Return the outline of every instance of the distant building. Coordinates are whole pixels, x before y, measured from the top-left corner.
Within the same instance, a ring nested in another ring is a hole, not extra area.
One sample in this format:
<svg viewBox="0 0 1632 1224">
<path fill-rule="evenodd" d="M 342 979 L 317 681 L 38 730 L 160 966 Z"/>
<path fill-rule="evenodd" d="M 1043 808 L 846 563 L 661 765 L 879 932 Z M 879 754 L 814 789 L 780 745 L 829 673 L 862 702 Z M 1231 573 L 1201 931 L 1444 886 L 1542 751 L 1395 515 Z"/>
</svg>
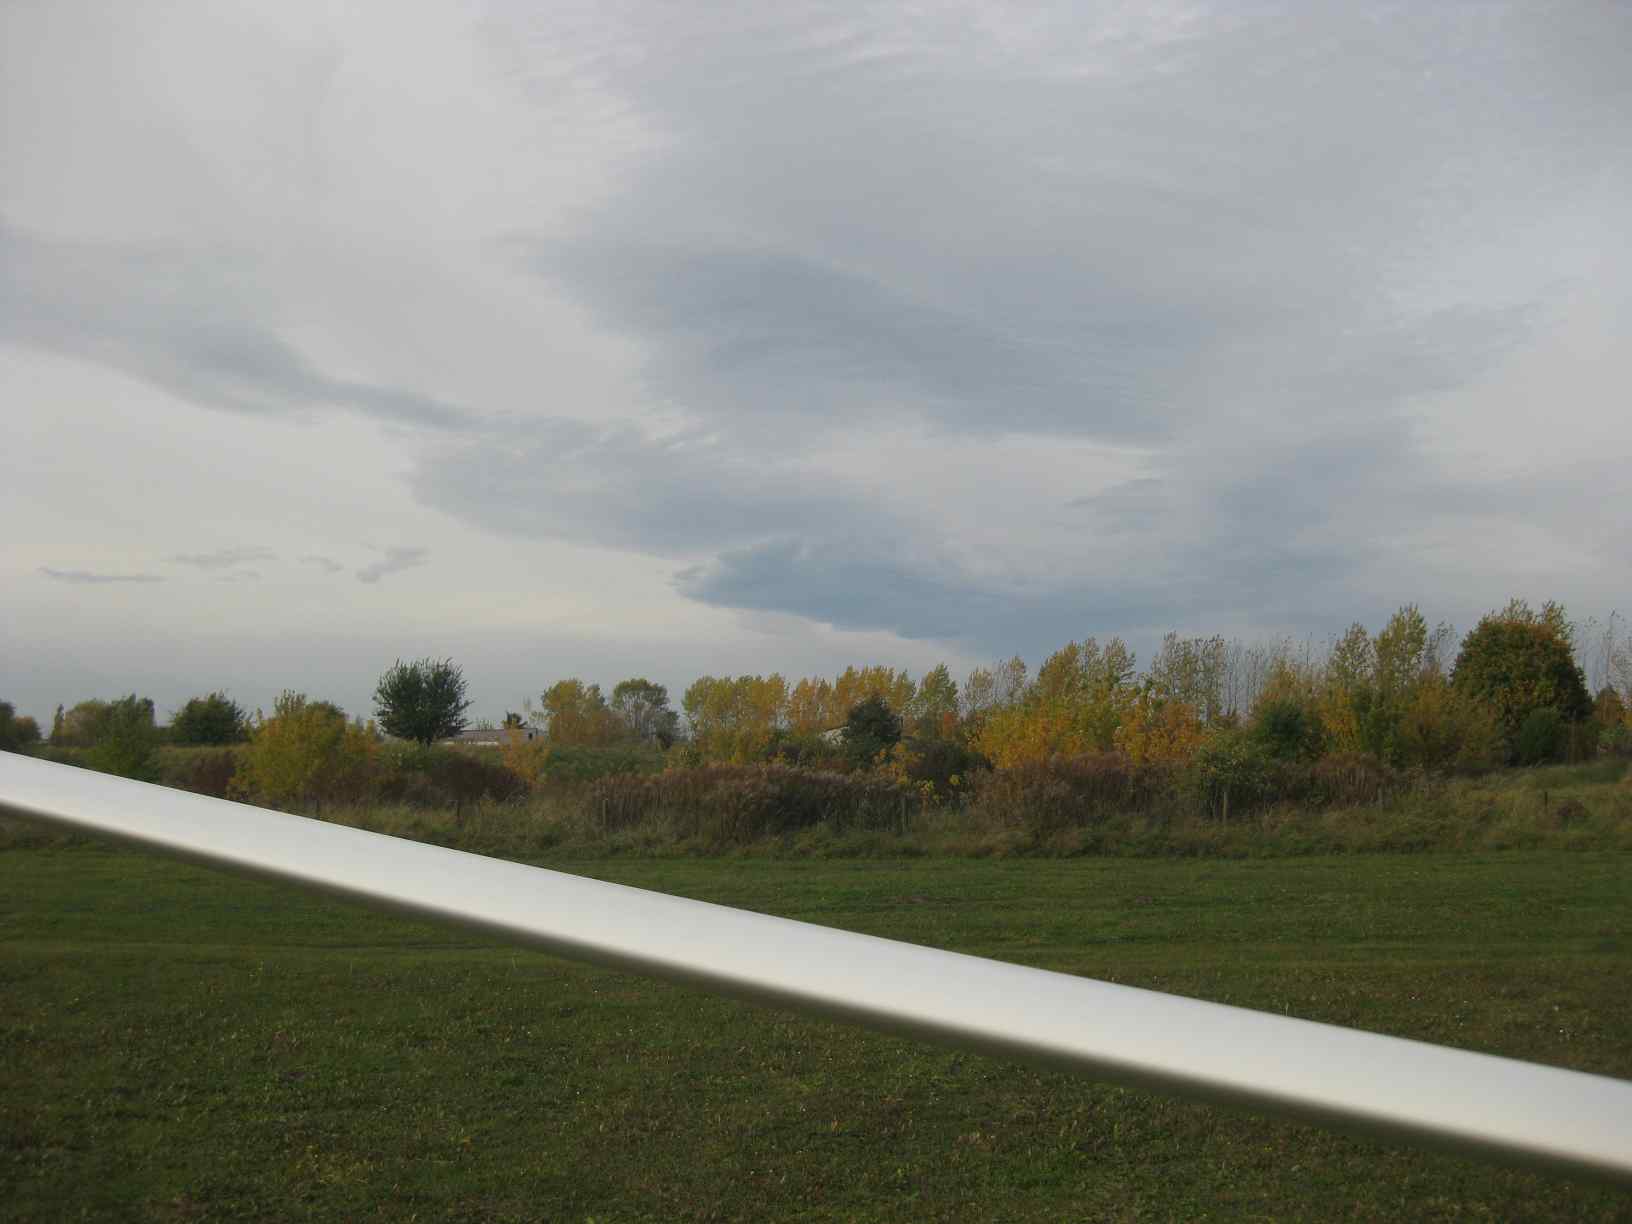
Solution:
<svg viewBox="0 0 1632 1224">
<path fill-rule="evenodd" d="M 530 725 L 524 724 L 518 727 L 495 727 L 464 730 L 441 742 L 448 745 L 500 748 L 506 744 L 512 731 L 517 732 L 524 743 L 541 737 L 543 731 Z"/>
</svg>

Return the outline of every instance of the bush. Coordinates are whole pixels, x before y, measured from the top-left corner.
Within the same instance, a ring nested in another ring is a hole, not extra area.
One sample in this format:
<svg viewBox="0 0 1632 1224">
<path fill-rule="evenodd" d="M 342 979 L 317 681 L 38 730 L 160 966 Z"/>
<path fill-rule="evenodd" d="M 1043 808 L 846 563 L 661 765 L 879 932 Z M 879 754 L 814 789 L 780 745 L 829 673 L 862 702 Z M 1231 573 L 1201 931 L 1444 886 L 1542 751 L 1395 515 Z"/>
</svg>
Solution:
<svg viewBox="0 0 1632 1224">
<path fill-rule="evenodd" d="M 1008 828 L 1021 828 L 1038 835 L 1097 823 L 1117 814 L 1153 811 L 1172 797 L 1177 776 L 1173 767 L 1161 764 L 1137 765 L 1122 753 L 1102 752 L 1022 764 L 976 776 L 970 814 Z"/>
<path fill-rule="evenodd" d="M 1518 764 L 1527 766 L 1555 762 L 1562 759 L 1567 737 L 1567 728 L 1562 714 L 1554 707 L 1543 707 L 1529 711 L 1519 728 L 1514 747 L 1514 754 Z"/>
<path fill-rule="evenodd" d="M 765 755 L 767 761 L 792 767 L 820 770 L 843 771 L 850 769 L 850 759 L 841 744 L 834 743 L 819 733 L 800 733 L 778 730 L 772 733 Z"/>
<path fill-rule="evenodd" d="M 518 735 L 512 735 L 500 749 L 500 763 L 527 788 L 538 789 L 551 786 L 571 788 L 614 776 L 660 772 L 665 767 L 666 755 L 655 747 L 631 744 L 622 746 L 598 747 L 553 744 L 543 740 L 524 740 Z M 679 748 L 670 751 L 678 754 Z"/>
<path fill-rule="evenodd" d="M 1379 803 L 1397 793 L 1403 785 L 1402 776 L 1374 755 L 1362 753 L 1346 753 L 1327 756 L 1314 764 L 1311 771 L 1312 794 L 1308 797 L 1317 804 L 1336 806 L 1359 806 Z"/>
<path fill-rule="evenodd" d="M 236 781 L 238 789 L 279 805 L 329 799 L 359 799 L 367 794 L 371 778 L 373 759 L 378 747 L 376 735 L 359 724 L 348 724 L 342 712 L 330 703 L 309 701 L 304 694 L 286 691 L 276 700 L 273 718 L 261 720 L 244 752 Z"/>
<path fill-rule="evenodd" d="M 842 733 L 844 751 L 852 766 L 864 768 L 901 740 L 903 731 L 900 717 L 891 709 L 882 696 L 873 695 L 858 703 L 849 710 Z"/>
<path fill-rule="evenodd" d="M 590 785 L 582 803 L 587 820 L 607 833 L 665 821 L 675 838 L 711 845 L 740 845 L 769 836 L 783 835 L 825 823 L 837 829 L 899 828 L 903 817 L 917 808 L 917 801 L 885 779 L 863 774 L 808 770 L 769 765 L 714 765 L 647 775 L 626 774 L 604 778 Z"/>
<path fill-rule="evenodd" d="M 485 800 L 504 801 L 518 797 L 527 790 L 524 782 L 493 753 L 442 746 L 425 746 L 401 742 L 387 745 L 379 753 L 373 794 L 378 800 L 421 806 L 453 806 Z"/>
<path fill-rule="evenodd" d="M 234 745 L 219 746 L 176 746 L 160 748 L 157 759 L 158 781 L 163 785 L 223 799 L 233 793 L 232 784 L 237 772 L 239 751 Z"/>
<path fill-rule="evenodd" d="M 1629 711 L 1619 692 L 1615 688 L 1605 685 L 1599 692 L 1594 701 L 1593 719 L 1607 732 L 1629 723 Z"/>
<path fill-rule="evenodd" d="M 1617 757 L 1632 757 L 1632 725 L 1623 722 L 1605 730 L 1600 737 L 1599 749 L 1601 753 Z"/>
<path fill-rule="evenodd" d="M 940 738 L 910 737 L 901 741 L 892 752 L 887 771 L 889 775 L 929 797 L 944 798 L 969 790 L 977 781 L 976 775 L 990 772 L 992 766 L 980 754 L 959 742 Z"/>
<path fill-rule="evenodd" d="M 1227 822 L 1232 811 L 1242 812 L 1265 799 L 1268 788 L 1270 759 L 1257 737 L 1237 731 L 1221 731 L 1206 742 L 1189 766 L 1188 781 L 1193 794 L 1207 813 Z"/>
<path fill-rule="evenodd" d="M 1295 697 L 1282 697 L 1261 703 L 1254 713 L 1252 732 L 1253 738 L 1268 756 L 1288 760 L 1313 760 L 1320 755 L 1325 737 L 1320 717 L 1314 708 Z"/>
<path fill-rule="evenodd" d="M 1493 707 L 1453 687 L 1441 677 L 1431 675 L 1418 685 L 1401 715 L 1395 743 L 1399 763 L 1431 770 L 1453 769 L 1462 772 L 1481 772 L 1500 764 L 1507 754 L 1502 729 Z"/>
<path fill-rule="evenodd" d="M 246 741 L 249 733 L 249 716 L 239 705 L 220 692 L 214 692 L 205 697 L 193 697 L 173 716 L 170 731 L 171 742 L 180 745 L 224 745 Z"/>
</svg>

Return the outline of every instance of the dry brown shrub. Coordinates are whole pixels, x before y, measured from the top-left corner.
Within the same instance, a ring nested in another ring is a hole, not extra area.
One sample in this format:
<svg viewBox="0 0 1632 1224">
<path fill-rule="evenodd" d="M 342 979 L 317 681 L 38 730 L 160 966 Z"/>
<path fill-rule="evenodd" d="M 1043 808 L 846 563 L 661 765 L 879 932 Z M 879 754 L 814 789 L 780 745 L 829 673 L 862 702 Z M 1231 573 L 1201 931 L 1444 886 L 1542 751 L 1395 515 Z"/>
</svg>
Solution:
<svg viewBox="0 0 1632 1224">
<path fill-rule="evenodd" d="M 1165 805 L 1173 793 L 1176 776 L 1174 767 L 1155 763 L 1136 764 L 1122 753 L 1107 752 L 1022 764 L 979 777 L 972 803 L 975 812 L 1004 827 L 1029 829 L 1039 834 L 1100 822 L 1115 814 L 1152 811 Z"/>
<path fill-rule="evenodd" d="M 648 775 L 625 775 L 603 778 L 590 785 L 584 796 L 585 815 L 605 832 L 624 830 L 664 820 L 678 839 L 739 846 L 761 838 L 796 832 L 824 822 L 838 829 L 898 829 L 918 806 L 915 798 L 887 780 L 864 774 L 847 774 L 774 765 L 732 765 L 718 764 Z"/>
</svg>

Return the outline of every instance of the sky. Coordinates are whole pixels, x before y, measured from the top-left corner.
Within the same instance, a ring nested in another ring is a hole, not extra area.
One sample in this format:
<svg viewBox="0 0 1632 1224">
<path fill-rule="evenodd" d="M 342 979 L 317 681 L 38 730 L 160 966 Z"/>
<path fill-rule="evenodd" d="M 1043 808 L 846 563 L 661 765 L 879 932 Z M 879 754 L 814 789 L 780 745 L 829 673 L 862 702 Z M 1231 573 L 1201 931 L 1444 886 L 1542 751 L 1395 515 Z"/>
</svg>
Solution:
<svg viewBox="0 0 1632 1224">
<path fill-rule="evenodd" d="M 1630 610 L 1632 403 L 1632 8 L 1622 3 L 924 3 L 360 3 L 12 0 L 0 9 L 0 696 L 45 722 L 57 704 L 138 691 L 168 713 L 192 695 L 223 689 L 252 709 L 293 688 L 367 715 L 376 678 L 397 658 L 450 657 L 464 667 L 476 717 L 499 718 L 567 675 L 610 685 L 639 674 L 681 690 L 700 674 L 833 674 L 848 664 L 967 668 L 1018 653 L 1034 664 L 1069 640 L 1120 634 L 1145 658 L 1164 632 L 1320 640 L 1410 602 L 1464 630 L 1511 597 L 1560 600 L 1577 616 Z"/>
</svg>

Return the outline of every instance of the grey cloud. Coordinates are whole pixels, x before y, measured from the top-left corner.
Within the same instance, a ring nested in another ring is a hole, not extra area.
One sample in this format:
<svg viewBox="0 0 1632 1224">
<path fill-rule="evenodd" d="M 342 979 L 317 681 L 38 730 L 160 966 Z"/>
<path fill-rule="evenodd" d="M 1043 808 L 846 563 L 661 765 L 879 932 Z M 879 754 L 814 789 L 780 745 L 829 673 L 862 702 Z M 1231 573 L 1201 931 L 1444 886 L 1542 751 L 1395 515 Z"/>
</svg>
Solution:
<svg viewBox="0 0 1632 1224">
<path fill-rule="evenodd" d="M 727 553 L 675 575 L 676 590 L 702 602 L 745 611 L 789 613 L 846 630 L 885 630 L 907 639 L 942 640 L 979 655 L 1018 654 L 1035 661 L 1072 639 L 1117 633 L 1148 648 L 1166 630 L 1187 624 L 1211 630 L 1245 622 L 1264 630 L 1318 636 L 1343 619 L 1374 612 L 1375 595 L 1345 586 L 1347 559 L 1310 544 L 1272 540 L 1239 541 L 1235 548 L 1219 550 L 1217 537 L 1192 542 L 1170 558 L 1139 558 L 1142 563 L 1019 583 L 974 576 L 952 565 L 886 548 L 803 538 L 778 539 Z"/>
<path fill-rule="evenodd" d="M 1535 336 L 1550 302 L 1599 269 L 1525 237 L 1627 167 L 1605 159 L 1632 88 L 1603 74 L 1604 48 L 1631 28 L 1585 12 L 1562 24 L 1508 4 L 1499 23 L 1457 6 L 1396 6 L 1387 16 L 1290 4 L 1111 12 L 1067 3 L 969 21 L 967 12 L 860 3 L 839 9 L 793 3 L 755 21 L 633 4 L 575 33 L 550 21 L 548 45 L 579 36 L 597 85 L 649 116 L 666 138 L 608 198 L 557 237 L 511 244 L 524 265 L 639 347 L 652 400 L 684 414 L 697 450 L 642 439 L 636 431 L 473 444 L 431 457 L 415 479 L 421 499 L 493 527 L 686 558 L 676 589 L 698 601 L 915 635 L 954 634 L 994 644 L 1061 632 L 1077 613 L 1143 624 L 1263 615 L 1284 626 L 1370 604 L 1379 573 L 1421 574 L 1411 548 L 1434 523 L 1491 509 L 1491 489 L 1448 478 L 1418 441 L 1417 401 L 1475 382 Z M 1008 590 L 937 561 L 936 497 L 980 498 L 982 489 L 844 488 L 841 457 L 824 473 L 789 461 L 825 430 L 863 446 L 875 427 L 896 445 L 909 425 L 928 447 L 947 433 L 1019 432 L 1139 445 L 1148 474 L 1067 506 L 1093 550 L 1062 543 L 1047 581 Z M 525 65 L 527 39 L 505 26 L 506 47 Z M 1597 68 L 1589 89 L 1573 66 L 1580 52 Z"/>
<path fill-rule="evenodd" d="M 1088 635 L 1170 627 L 1177 608 L 1194 609 L 1196 604 L 1180 602 L 1196 593 L 1185 584 L 1161 576 L 1109 576 L 1100 581 L 1081 579 L 1023 584 L 998 584 L 890 550 L 803 539 L 782 539 L 723 554 L 716 561 L 679 572 L 674 584 L 685 596 L 720 606 L 750 611 L 787 612 L 849 631 L 886 630 L 904 638 L 949 642 L 979 654 L 1002 655 L 1017 653 L 1035 659 L 1069 641 Z"/>
<path fill-rule="evenodd" d="M 907 560 L 845 542 L 810 538 L 774 539 L 748 548 L 729 550 L 710 564 L 687 568 L 676 575 L 675 587 L 687 597 L 722 606 L 753 611 L 787 612 L 844 629 L 885 629 L 907 638 L 968 639 L 983 636 L 980 629 L 1013 609 L 1009 596 L 927 573 Z"/>
<path fill-rule="evenodd" d="M 1302 470 L 1305 483 L 1289 505 L 1265 503 L 1251 494 L 1258 467 L 1217 490 L 1218 510 L 1200 521 L 1181 477 L 1153 475 L 1075 503 L 1095 537 L 1105 537 L 1104 509 L 1140 515 L 1102 578 L 1066 556 L 1058 574 L 1035 580 L 975 576 L 949 556 L 948 542 L 876 491 L 837 486 L 824 473 L 774 467 L 774 457 L 744 453 L 708 437 L 645 438 L 632 430 L 597 430 L 572 421 L 523 426 L 430 454 L 414 477 L 416 493 L 426 503 L 504 535 L 564 539 L 694 561 L 676 572 L 674 588 L 689 599 L 739 610 L 786 613 L 849 630 L 887 630 L 906 638 L 955 640 L 981 652 L 1044 651 L 1072 637 L 1142 625 L 1169 627 L 1179 614 L 1237 616 L 1243 608 L 1273 605 L 1283 624 L 1302 619 L 1301 607 L 1339 605 L 1346 555 L 1321 538 L 1322 507 L 1315 495 L 1344 455 L 1359 455 L 1358 445 L 1267 458 Z M 1306 532 L 1289 533 L 1282 518 L 1290 510 L 1305 517 Z"/>
<path fill-rule="evenodd" d="M 787 250 L 665 248 L 590 240 L 530 247 L 527 266 L 570 291 L 616 329 L 633 331 L 656 350 L 645 374 L 655 393 L 706 415 L 731 413 L 869 416 L 906 409 L 944 428 L 1079 433 L 1116 437 L 1142 437 L 1165 426 L 1145 409 L 1170 369 L 1222 325 L 1181 308 L 1160 312 L 1128 297 L 1097 297 L 1094 285 L 1079 285 L 1070 336 L 1001 325 L 978 299 L 954 298 L 945 303 L 921 300 L 899 286 Z"/>
<path fill-rule="evenodd" d="M 1410 306 L 1409 285 L 1479 217 L 1498 227 L 1601 168 L 1593 132 L 1615 111 L 1606 93 L 1557 87 L 1556 36 L 1524 48 L 1451 10 L 1399 9 L 1384 32 L 1370 16 L 1271 3 L 1239 12 L 1121 14 L 1056 4 L 973 28 L 962 13 L 927 11 L 904 23 L 894 6 L 862 3 L 842 9 L 792 4 L 756 23 L 634 5 L 588 31 L 599 83 L 644 109 L 671 138 L 569 237 L 533 245 L 530 265 L 644 350 L 652 393 L 704 419 L 746 414 L 909 415 L 937 427 L 1150 440 L 1171 437 L 1220 397 L 1274 390 L 1270 411 L 1300 410 L 1303 391 L 1339 396 L 1334 413 L 1448 385 L 1441 353 L 1455 346 L 1459 372 L 1503 351 L 1514 330 L 1476 303 L 1458 332 L 1438 305 Z M 1533 291 L 1545 268 L 1496 288 L 1498 311 Z M 1513 151 L 1555 173 L 1512 188 Z M 1219 370 L 1250 352 L 1254 366 L 1220 382 Z"/>
<path fill-rule="evenodd" d="M 325 556 L 313 554 L 308 554 L 300 557 L 299 562 L 304 565 L 314 566 L 326 573 L 332 574 L 341 572 L 345 567 L 340 562 Z"/>
<path fill-rule="evenodd" d="M 1121 482 L 1102 492 L 1073 499 L 1066 504 L 1072 508 L 1092 512 L 1092 520 L 1098 529 L 1106 531 L 1135 531 L 1151 525 L 1172 507 L 1172 494 L 1162 480 L 1152 477 L 1143 477 Z"/>
<path fill-rule="evenodd" d="M 384 554 L 382 558 L 358 569 L 355 574 L 359 581 L 366 584 L 377 583 L 386 576 L 427 564 L 429 559 L 429 550 L 422 546 L 391 547 L 381 550 Z"/>
<path fill-rule="evenodd" d="M 203 406 L 261 415 L 340 406 L 396 423 L 446 429 L 467 420 L 457 409 L 414 391 L 327 377 L 245 305 L 257 297 L 253 287 L 234 282 L 232 269 L 188 251 L 108 243 L 73 243 L 33 237 L 0 221 L 0 338 L 119 369 Z"/>
<path fill-rule="evenodd" d="M 44 576 L 56 581 L 75 584 L 108 584 L 131 583 L 141 584 L 162 582 L 166 580 L 162 576 L 142 573 L 104 573 L 73 569 L 61 569 L 42 566 L 38 571 Z"/>
<path fill-rule="evenodd" d="M 1461 572 L 1434 568 L 1451 552 L 1488 577 L 1504 527 L 1545 521 L 1600 532 L 1611 542 L 1570 564 L 1625 554 L 1624 512 L 1525 474 L 1494 482 L 1448 477 L 1421 442 L 1422 399 L 1484 378 L 1554 321 L 1548 308 L 1582 284 L 1624 283 L 1618 236 L 1630 164 L 1623 134 L 1632 78 L 1621 70 L 1632 24 L 1610 6 L 1088 6 L 1047 0 L 1024 11 L 791 0 L 745 18 L 733 10 L 619 1 L 573 11 L 500 6 L 484 22 L 503 58 L 504 88 L 531 89 L 549 105 L 581 86 L 608 113 L 654 137 L 578 212 L 481 206 L 452 221 L 471 238 L 490 218 L 541 217 L 539 234 L 495 238 L 484 250 L 503 267 L 460 282 L 473 329 L 515 303 L 471 290 L 520 267 L 522 284 L 566 300 L 615 338 L 614 360 L 634 352 L 648 403 L 663 419 L 603 428 L 561 419 L 476 423 L 414 392 L 327 376 L 282 333 L 270 285 L 249 253 L 264 248 L 247 229 L 218 252 L 60 241 L 0 229 L 0 338 L 102 363 L 201 402 L 242 412 L 286 413 L 338 406 L 381 420 L 439 427 L 414 441 L 417 499 L 487 531 L 571 541 L 665 558 L 685 597 L 718 606 L 974 643 L 985 654 L 1049 650 L 1070 636 L 1211 621 L 1284 626 L 1369 615 L 1380 590 L 1408 598 L 1459 585 Z M 1008 432 L 1072 445 L 1100 439 L 1132 458 L 1085 472 L 1084 497 L 1013 473 L 985 486 L 978 474 L 936 480 L 935 447 L 972 434 L 994 451 Z M 1017 560 L 1002 581 L 968 562 L 950 524 L 1008 496 Z M 392 549 L 355 573 L 366 583 L 426 559 L 424 549 Z M 589 416 L 599 404 L 566 374 L 549 393 Z M 912 479 L 855 476 L 910 448 Z M 367 211 L 324 215 L 369 242 Z M 1624 337 L 1624 290 L 1602 326 L 1613 344 Z M 488 352 L 461 334 L 450 335 L 449 357 Z M 387 180 L 357 180 L 355 198 L 377 201 Z"/>
<path fill-rule="evenodd" d="M 771 535 L 817 524 L 823 530 L 850 530 L 874 515 L 881 523 L 891 518 L 874 497 L 860 492 L 846 498 L 842 484 L 826 474 L 799 470 L 787 456 L 742 449 L 727 439 L 698 431 L 654 439 L 628 427 L 597 429 L 579 422 L 558 420 L 524 423 L 464 442 L 430 450 L 412 478 L 420 501 L 504 535 L 553 538 L 680 558 L 757 541 Z"/>
<path fill-rule="evenodd" d="M 271 549 L 258 546 L 238 546 L 220 549 L 209 553 L 178 554 L 168 558 L 173 562 L 208 571 L 228 570 L 253 562 L 277 560 L 277 554 Z"/>
<path fill-rule="evenodd" d="M 724 607 L 790 613 L 851 630 L 888 630 L 903 637 L 953 640 L 979 653 L 1021 653 L 1034 658 L 1082 634 L 1117 632 L 1151 641 L 1174 625 L 1215 626 L 1247 623 L 1318 638 L 1336 623 L 1391 610 L 1377 603 L 1417 597 L 1417 586 L 1379 593 L 1376 567 L 1388 564 L 1395 546 L 1448 517 L 1512 512 L 1501 493 L 1477 483 L 1448 481 L 1411 450 L 1408 436 L 1386 417 L 1300 439 L 1219 449 L 1213 456 L 1175 455 L 1159 460 L 1157 472 L 1069 502 L 1069 513 L 1079 516 L 1086 547 L 1079 558 L 1063 547 L 1056 572 L 1018 579 L 975 574 L 949 558 L 948 543 L 884 516 L 866 533 L 855 532 L 841 515 L 813 516 L 802 528 L 721 553 L 676 575 L 675 588 L 690 598 Z M 1415 580 L 1421 574 L 1395 568 L 1395 577 Z"/>
</svg>

